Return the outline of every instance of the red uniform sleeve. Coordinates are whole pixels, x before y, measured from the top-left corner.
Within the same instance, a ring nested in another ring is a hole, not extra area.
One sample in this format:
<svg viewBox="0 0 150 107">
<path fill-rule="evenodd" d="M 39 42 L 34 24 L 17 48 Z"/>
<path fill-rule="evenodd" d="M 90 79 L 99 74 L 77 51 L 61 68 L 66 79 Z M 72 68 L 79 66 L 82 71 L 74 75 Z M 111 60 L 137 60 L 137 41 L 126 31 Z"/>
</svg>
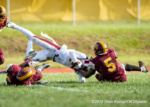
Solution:
<svg viewBox="0 0 150 107">
<path fill-rule="evenodd" d="M 95 64 L 97 61 L 97 57 L 93 58 L 90 60 L 90 61 Z"/>
<path fill-rule="evenodd" d="M 24 62 L 19 65 L 20 66 L 25 65 L 32 61 L 33 60 L 28 60 Z M 26 66 L 24 67 L 30 67 L 28 66 L 30 65 Z"/>
</svg>

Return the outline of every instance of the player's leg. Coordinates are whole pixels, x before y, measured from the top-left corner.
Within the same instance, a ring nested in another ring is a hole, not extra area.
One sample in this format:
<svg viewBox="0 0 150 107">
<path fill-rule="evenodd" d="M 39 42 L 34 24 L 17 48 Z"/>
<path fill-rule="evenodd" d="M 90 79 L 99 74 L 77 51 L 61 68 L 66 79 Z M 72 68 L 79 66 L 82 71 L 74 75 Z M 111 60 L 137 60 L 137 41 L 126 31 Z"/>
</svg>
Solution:
<svg viewBox="0 0 150 107">
<path fill-rule="evenodd" d="M 79 79 L 79 82 L 82 83 L 86 82 L 85 81 L 85 77 L 81 76 L 83 75 L 77 71 L 74 72 L 78 75 Z"/>
<path fill-rule="evenodd" d="M 60 49 L 60 47 L 56 44 L 47 40 L 40 38 L 36 36 L 30 31 L 26 29 L 15 24 L 16 23 L 9 22 L 8 24 L 7 22 L 7 27 L 13 28 L 21 32 L 27 36 L 27 38 L 31 40 L 38 45 L 44 48 L 44 49 L 53 50 L 51 51 L 56 50 Z"/>
<path fill-rule="evenodd" d="M 28 39 L 28 44 L 26 54 L 26 58 L 25 56 L 24 61 L 29 60 L 27 59 L 32 59 L 37 53 L 37 52 L 33 50 L 33 44 L 32 40 Z"/>
<path fill-rule="evenodd" d="M 139 63 L 139 67 L 137 66 L 132 65 L 128 64 L 125 64 L 125 70 L 128 71 L 135 71 L 148 72 L 147 68 L 146 67 L 142 61 L 137 62 Z"/>
<path fill-rule="evenodd" d="M 52 59 L 52 55 L 51 51 L 46 50 L 42 50 L 38 52 L 34 51 L 33 48 L 33 44 L 32 40 L 28 39 L 27 54 L 26 52 L 27 55 L 24 60 L 32 59 L 34 61 L 38 61 L 42 62 L 45 61 L 50 60 Z M 50 58 L 51 56 L 51 59 Z"/>
<path fill-rule="evenodd" d="M 34 36 L 32 41 L 38 45 L 42 47 L 47 50 L 53 51 L 57 50 L 61 49 L 59 48 L 61 47 L 56 44 L 47 40 L 40 38 L 36 36 Z"/>
<path fill-rule="evenodd" d="M 85 81 L 85 77 L 82 76 L 81 73 L 78 74 L 79 80 L 80 83 L 84 83 Z"/>
<path fill-rule="evenodd" d="M 33 44 L 32 40 L 28 39 L 28 44 L 26 52 L 26 56 L 28 56 L 31 51 L 35 51 L 33 49 Z"/>
<path fill-rule="evenodd" d="M 32 32 L 24 28 L 19 26 L 12 22 L 8 22 L 6 26 L 10 28 L 16 29 L 17 30 L 21 32 L 26 35 L 28 39 L 33 40 L 33 36 L 35 36 Z"/>
<path fill-rule="evenodd" d="M 31 59 L 34 61 L 44 62 L 45 61 L 50 60 L 49 57 L 49 52 L 46 50 L 40 50 L 42 51 L 38 51 L 37 54 Z"/>
<path fill-rule="evenodd" d="M 53 51 L 45 50 L 37 51 L 39 52 L 33 51 L 33 44 L 32 40 L 29 39 L 28 42 L 27 51 L 27 55 L 24 60 L 32 59 L 33 61 L 37 61 L 41 62 L 49 60 L 52 60 L 53 58 L 54 52 Z"/>
</svg>

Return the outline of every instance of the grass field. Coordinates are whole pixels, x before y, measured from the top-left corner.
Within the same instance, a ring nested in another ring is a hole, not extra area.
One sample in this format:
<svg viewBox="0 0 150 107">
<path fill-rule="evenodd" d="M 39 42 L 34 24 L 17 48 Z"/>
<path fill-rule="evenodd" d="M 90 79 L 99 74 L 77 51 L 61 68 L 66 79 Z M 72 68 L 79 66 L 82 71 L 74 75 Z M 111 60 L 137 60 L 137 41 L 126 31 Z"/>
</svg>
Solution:
<svg viewBox="0 0 150 107">
<path fill-rule="evenodd" d="M 149 85 L 150 81 L 149 76 L 150 78 L 150 73 L 127 73 L 128 79 L 128 81 L 124 83 L 115 83 L 105 82 L 101 83 L 96 80 L 93 75 L 90 79 L 86 79 L 86 83 L 78 83 L 78 76 L 74 73 L 56 73 L 48 74 L 44 73 L 43 75 L 44 75 L 42 80 L 46 80 L 50 79 L 50 83 L 45 85 L 22 86 L 17 87 L 13 86 L 7 86 L 5 82 L 4 83 L 5 78 L 5 74 L 0 75 L 0 107 L 33 107 L 51 107 L 49 106 L 56 107 L 101 107 L 134 107 L 149 107 L 150 105 L 150 92 L 149 94 L 150 89 Z"/>
</svg>

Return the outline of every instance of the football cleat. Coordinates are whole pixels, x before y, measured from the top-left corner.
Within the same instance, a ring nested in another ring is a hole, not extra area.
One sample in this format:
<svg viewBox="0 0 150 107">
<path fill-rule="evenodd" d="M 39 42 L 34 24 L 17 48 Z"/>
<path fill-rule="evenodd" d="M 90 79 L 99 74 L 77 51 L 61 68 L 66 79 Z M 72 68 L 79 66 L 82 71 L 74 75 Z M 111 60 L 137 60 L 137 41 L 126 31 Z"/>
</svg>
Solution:
<svg viewBox="0 0 150 107">
<path fill-rule="evenodd" d="M 142 61 L 137 62 L 139 63 L 139 67 L 141 68 L 141 71 L 146 73 L 147 71 L 148 73 L 148 70 Z"/>
<path fill-rule="evenodd" d="M 51 65 L 47 63 L 40 66 L 36 67 L 35 68 L 36 72 L 40 72 L 45 69 L 49 67 Z"/>
<path fill-rule="evenodd" d="M 6 25 L 6 27 L 13 28 L 14 28 L 14 27 L 16 24 L 12 22 L 7 22 Z"/>
<path fill-rule="evenodd" d="M 35 51 L 30 51 L 28 55 L 28 56 L 25 57 L 24 60 L 25 61 L 29 60 L 27 59 L 31 59 L 38 53 Z"/>
</svg>

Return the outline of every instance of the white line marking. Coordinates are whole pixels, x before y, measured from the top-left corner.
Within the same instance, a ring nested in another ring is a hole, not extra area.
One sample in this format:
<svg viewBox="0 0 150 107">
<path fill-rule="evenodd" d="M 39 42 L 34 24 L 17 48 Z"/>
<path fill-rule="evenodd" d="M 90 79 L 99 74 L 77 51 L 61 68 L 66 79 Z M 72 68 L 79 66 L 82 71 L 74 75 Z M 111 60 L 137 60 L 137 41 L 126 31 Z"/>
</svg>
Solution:
<svg viewBox="0 0 150 107">
<path fill-rule="evenodd" d="M 37 87 L 48 88 L 60 90 L 72 91 L 79 92 L 89 92 L 91 91 L 85 90 L 73 89 L 69 89 L 61 87 L 48 86 L 40 85 L 33 85 L 30 87 Z"/>
</svg>

